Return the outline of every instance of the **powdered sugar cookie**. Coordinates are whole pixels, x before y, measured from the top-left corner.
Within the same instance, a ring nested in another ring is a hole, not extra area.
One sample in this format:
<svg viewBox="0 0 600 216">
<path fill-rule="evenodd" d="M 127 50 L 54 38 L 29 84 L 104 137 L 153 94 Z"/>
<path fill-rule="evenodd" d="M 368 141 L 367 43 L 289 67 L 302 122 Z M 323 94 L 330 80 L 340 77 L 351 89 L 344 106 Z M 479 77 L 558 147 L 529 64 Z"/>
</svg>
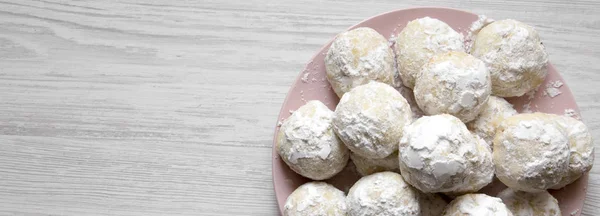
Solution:
<svg viewBox="0 0 600 216">
<path fill-rule="evenodd" d="M 443 192 L 447 193 L 458 194 L 477 191 L 491 182 L 494 172 L 490 150 L 484 142 L 477 139 L 469 132 L 464 124 L 456 117 L 446 114 L 431 116 L 423 116 L 405 129 L 404 133 L 399 146 L 399 162 L 401 173 L 406 181 L 423 192 L 430 193 Z"/>
<path fill-rule="evenodd" d="M 335 92 L 340 97 L 353 88 L 373 80 L 392 85 L 394 80 L 395 69 L 393 52 L 385 38 L 373 29 L 366 27 L 361 27 L 339 34 L 331 45 L 324 60 L 325 61 L 327 78 Z"/>
<path fill-rule="evenodd" d="M 444 113 L 454 115 L 464 122 L 468 122 L 474 119 L 479 113 L 487 101 L 491 91 L 491 82 L 490 75 L 484 63 L 480 60 L 470 55 L 463 52 L 455 52 L 454 51 L 435 54 L 422 68 L 420 75 L 416 81 L 414 91 L 416 101 L 420 108 L 428 115 L 434 115 Z"/>
<path fill-rule="evenodd" d="M 298 109 L 288 118 L 284 121 L 279 130 L 276 148 L 283 161 L 293 170 L 301 175 L 314 180 L 321 180 L 329 178 L 340 172 L 346 165 L 349 158 L 349 151 L 339 138 L 335 135 L 332 125 L 333 112 L 320 101 L 310 101 Z"/>
<path fill-rule="evenodd" d="M 387 171 L 398 172 L 399 174 L 398 155 L 397 151 L 384 158 L 379 159 L 367 158 L 361 156 L 351 152 L 350 158 L 354 162 L 357 172 L 362 176 L 364 176 L 379 172 Z"/>
<path fill-rule="evenodd" d="M 547 76 L 548 55 L 541 41 L 537 32 L 530 26 L 518 21 L 507 19 L 493 22 L 482 29 L 478 32 L 471 51 L 472 55 L 482 60 L 487 66 L 491 74 L 492 80 L 492 91 L 495 96 L 506 97 L 521 96 L 539 87 Z"/>
<path fill-rule="evenodd" d="M 445 216 L 513 216 L 513 215 L 502 201 L 501 199 L 483 194 L 467 194 L 458 197 L 451 202 L 447 207 L 442 215 Z"/>
<path fill-rule="evenodd" d="M 409 185 L 404 182 L 403 178 L 399 174 L 391 172 L 380 172 L 362 178 L 355 183 L 350 190 L 347 197 L 348 213 L 349 216 L 361 216 L 384 215 L 392 216 L 393 215 L 400 215 L 404 216 L 412 215 L 416 216 L 420 214 L 420 207 L 417 198 L 417 192 Z"/>
<path fill-rule="evenodd" d="M 342 96 L 340 101 L 336 108 L 333 119 L 334 130 L 351 151 L 365 158 L 384 158 L 396 151 L 405 125 L 410 124 L 412 118 L 412 114 L 406 100 L 401 95 L 398 91 L 389 85 L 374 81 L 370 83 L 356 87 Z"/>
<path fill-rule="evenodd" d="M 567 174 L 563 178 L 558 184 L 551 187 L 553 189 L 559 189 L 571 183 L 580 178 L 583 174 L 591 169 L 594 163 L 594 146 L 592 137 L 587 127 L 583 122 L 571 117 L 558 115 L 552 115 L 556 118 L 556 122 L 566 131 L 569 142 L 570 156 L 568 170 Z"/>
<path fill-rule="evenodd" d="M 506 185 L 512 189 L 529 192 L 541 192 L 558 184 L 567 173 L 569 162 L 569 147 L 567 135 L 562 128 L 557 125 L 550 114 L 540 113 L 528 113 L 515 115 L 507 118 L 499 125 L 493 143 L 494 143 L 493 160 L 495 165 L 497 178 Z"/>
<path fill-rule="evenodd" d="M 483 106 L 480 114 L 476 118 L 476 119 L 466 124 L 468 128 L 476 134 L 483 139 L 492 147 L 494 143 L 492 143 L 495 133 L 498 124 L 500 123 L 506 118 L 517 114 L 517 111 L 513 108 L 512 104 L 508 103 L 505 99 L 498 97 L 494 96 L 490 96 L 487 103 Z"/>
<path fill-rule="evenodd" d="M 321 182 L 310 182 L 302 185 L 289 195 L 286 201 L 283 211 L 283 216 L 312 216 L 316 215 L 325 216 L 347 216 L 347 210 L 344 193 L 331 185 Z"/>
<path fill-rule="evenodd" d="M 409 22 L 403 30 L 399 33 L 395 44 L 396 56 L 396 60 L 398 64 L 399 73 L 405 86 L 412 89 L 415 85 L 415 81 L 423 65 L 436 53 L 451 51 L 464 51 L 464 39 L 462 35 L 458 33 L 445 23 L 437 19 L 427 17 L 423 17 Z"/>
<path fill-rule="evenodd" d="M 561 214 L 560 208 L 557 200 L 550 194 L 546 191 L 535 193 L 531 193 L 520 191 L 515 191 L 512 189 L 508 188 L 498 194 L 498 197 L 502 199 L 505 204 L 510 210 L 514 216 L 560 216 Z"/>
</svg>

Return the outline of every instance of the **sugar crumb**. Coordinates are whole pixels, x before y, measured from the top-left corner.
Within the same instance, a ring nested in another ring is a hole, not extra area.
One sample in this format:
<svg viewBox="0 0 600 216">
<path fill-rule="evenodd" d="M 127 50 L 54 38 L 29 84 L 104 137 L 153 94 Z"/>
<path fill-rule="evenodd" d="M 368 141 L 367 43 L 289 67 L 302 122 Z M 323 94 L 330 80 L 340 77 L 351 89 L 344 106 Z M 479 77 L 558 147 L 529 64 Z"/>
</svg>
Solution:
<svg viewBox="0 0 600 216">
<path fill-rule="evenodd" d="M 576 215 L 579 211 L 579 209 L 577 209 L 573 211 L 569 214 L 572 216 Z"/>
<path fill-rule="evenodd" d="M 575 110 L 571 109 L 565 109 L 564 111 L 564 115 L 567 116 L 577 119 L 581 119 L 580 118 L 578 114 Z"/>
<path fill-rule="evenodd" d="M 306 72 L 303 74 L 303 77 L 301 79 L 302 82 L 307 83 L 308 82 L 308 78 L 309 74 L 310 73 Z"/>
<path fill-rule="evenodd" d="M 389 39 L 388 41 L 388 45 L 391 47 L 393 47 L 393 45 L 394 45 L 397 38 L 397 36 L 393 34 L 392 34 Z M 394 31 L 395 33 L 395 30 Z"/>
<path fill-rule="evenodd" d="M 556 80 L 556 81 L 547 82 L 545 91 L 543 92 L 543 96 L 548 96 L 552 98 L 553 98 L 561 94 L 562 92 L 558 89 L 564 85 L 560 80 Z"/>
<path fill-rule="evenodd" d="M 563 84 L 560 80 L 556 80 L 558 81 L 551 82 L 552 86 L 556 88 L 560 88 Z"/>
<path fill-rule="evenodd" d="M 553 98 L 561 94 L 562 93 L 558 88 L 552 87 L 547 87 L 544 93 L 545 97 L 546 95 L 552 98 Z"/>
</svg>

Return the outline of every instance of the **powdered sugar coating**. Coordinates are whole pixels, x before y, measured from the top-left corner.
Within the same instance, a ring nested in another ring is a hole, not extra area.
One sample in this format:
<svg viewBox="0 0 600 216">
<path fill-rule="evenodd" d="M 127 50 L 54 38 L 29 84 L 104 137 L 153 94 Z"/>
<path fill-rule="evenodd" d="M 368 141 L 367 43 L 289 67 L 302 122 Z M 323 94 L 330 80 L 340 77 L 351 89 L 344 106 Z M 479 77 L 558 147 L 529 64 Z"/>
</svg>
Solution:
<svg viewBox="0 0 600 216">
<path fill-rule="evenodd" d="M 314 100 L 302 106 L 283 122 L 279 130 L 276 149 L 283 161 L 293 170 L 301 175 L 314 180 L 321 180 L 330 178 L 341 171 L 347 164 L 349 157 L 349 151 L 339 138 L 335 135 L 332 125 L 333 112 L 326 107 L 322 102 Z"/>
<path fill-rule="evenodd" d="M 428 193 L 443 192 L 457 194 L 477 191 L 491 182 L 494 172 L 490 150 L 484 142 L 477 139 L 468 131 L 466 127 L 458 118 L 445 114 L 432 116 L 423 116 L 405 129 L 404 133 L 399 146 L 399 162 L 401 173 L 406 181 L 421 191 Z"/>
<path fill-rule="evenodd" d="M 476 119 L 466 124 L 468 128 L 480 137 L 485 140 L 488 145 L 493 146 L 492 142 L 494 137 L 497 126 L 500 123 L 506 118 L 517 114 L 517 111 L 513 108 L 512 104 L 508 103 L 505 99 L 498 97 L 494 96 L 490 96 L 486 104 L 482 108 L 480 114 L 476 118 Z"/>
<path fill-rule="evenodd" d="M 586 172 L 590 171 L 594 163 L 594 146 L 592 137 L 587 127 L 583 122 L 571 117 L 558 115 L 553 115 L 557 123 L 566 131 L 569 142 L 570 156 L 568 170 L 567 174 L 563 178 L 557 185 L 550 187 L 553 189 L 559 189 L 573 182 L 582 176 Z"/>
<path fill-rule="evenodd" d="M 413 120 L 415 120 L 423 116 L 424 114 L 423 112 L 418 105 L 414 96 L 414 94 L 413 90 L 403 85 L 400 85 L 402 86 L 396 88 L 407 101 L 409 105 L 412 112 Z"/>
<path fill-rule="evenodd" d="M 419 191 L 417 191 L 417 196 L 419 201 L 420 209 L 421 207 L 421 212 L 420 216 L 440 216 L 444 210 L 448 203 L 440 196 L 436 194 L 428 193 L 423 193 Z"/>
<path fill-rule="evenodd" d="M 496 169 L 496 175 L 498 179 L 510 188 L 517 190 L 529 192 L 540 192 L 554 186 L 560 182 L 562 177 L 566 175 L 569 163 L 569 148 L 567 134 L 553 120 L 550 114 L 540 113 L 527 113 L 512 116 L 507 118 L 499 125 L 493 142 L 494 144 L 493 158 Z"/>
<path fill-rule="evenodd" d="M 495 170 L 492 158 L 492 152 L 490 146 L 481 138 L 477 135 L 472 135 L 476 141 L 475 143 L 477 150 L 478 154 L 476 158 L 472 160 L 473 164 L 471 165 L 473 166 L 472 170 L 473 172 L 467 180 L 469 181 L 470 187 L 465 187 L 464 191 L 468 192 L 475 192 L 491 183 L 493 180 Z M 454 195 L 462 193 L 463 191 L 459 191 L 454 193 L 446 193 Z"/>
<path fill-rule="evenodd" d="M 451 52 L 435 54 L 423 67 L 419 76 L 415 83 L 414 93 L 416 101 L 419 106 L 426 114 L 431 115 L 446 113 L 456 116 L 464 122 L 468 122 L 474 119 L 478 115 L 491 93 L 491 82 L 490 75 L 484 63 L 480 60 L 470 55 L 463 52 Z"/>
<path fill-rule="evenodd" d="M 417 198 L 417 193 L 414 189 L 404 182 L 403 178 L 399 174 L 391 172 L 381 172 L 363 177 L 354 184 L 350 190 L 347 197 L 348 216 L 370 216 L 374 215 L 385 216 L 408 216 L 412 215 L 417 216 L 420 212 L 420 207 Z"/>
<path fill-rule="evenodd" d="M 504 20 L 496 21 L 486 26 L 478 32 L 471 51 L 472 55 L 482 60 L 487 66 L 491 74 L 492 80 L 492 91 L 495 96 L 506 97 L 521 96 L 530 91 L 539 87 L 547 76 L 548 55 L 541 41 L 537 32 L 530 26 L 515 20 Z"/>
<path fill-rule="evenodd" d="M 387 171 L 398 172 L 399 174 L 398 155 L 397 151 L 384 158 L 379 159 L 367 158 L 361 156 L 351 152 L 350 158 L 354 162 L 357 172 L 362 176 L 364 176 L 379 172 Z"/>
<path fill-rule="evenodd" d="M 331 45 L 324 60 L 325 62 L 327 78 L 336 94 L 340 97 L 345 93 L 357 86 L 368 83 L 369 81 L 373 80 L 392 85 L 394 81 L 395 70 L 393 53 L 386 39 L 376 31 L 367 27 L 361 27 L 339 34 Z"/>
<path fill-rule="evenodd" d="M 513 215 L 502 201 L 501 199 L 483 194 L 466 194 L 455 199 L 448 205 L 442 216 L 513 216 Z"/>
<path fill-rule="evenodd" d="M 480 30 L 491 23 L 495 21 L 494 20 L 484 15 L 478 15 L 478 19 L 474 22 L 471 25 L 468 31 L 467 35 L 465 39 L 465 48 L 468 53 L 472 52 L 471 51 L 472 46 L 475 39 Z"/>
<path fill-rule="evenodd" d="M 283 216 L 347 216 L 347 208 L 344 193 L 333 186 L 323 182 L 308 182 L 299 187 L 288 196 L 283 211 Z"/>
<path fill-rule="evenodd" d="M 370 158 L 383 158 L 388 156 L 398 149 L 398 141 L 401 137 L 405 126 L 411 122 L 412 116 L 408 103 L 399 92 L 389 85 L 374 81 L 370 83 L 356 87 L 342 97 L 336 108 L 333 119 L 334 130 L 350 150 L 363 157 Z"/>
<path fill-rule="evenodd" d="M 514 216 L 560 216 L 561 214 L 560 208 L 557 200 L 550 194 L 546 190 L 538 193 L 531 193 L 520 191 L 515 191 L 512 189 L 508 188 L 498 194 L 498 197 L 501 198 L 510 211 L 512 212 Z"/>
<path fill-rule="evenodd" d="M 420 72 L 421 68 L 433 55 L 441 52 L 456 51 L 465 51 L 464 46 L 464 40 L 462 35 L 458 33 L 448 25 L 440 20 L 428 17 L 424 17 L 409 22 L 403 30 L 399 33 L 395 43 L 396 56 L 396 60 L 398 64 L 399 73 L 405 86 L 410 88 L 414 88 L 416 78 Z"/>
</svg>

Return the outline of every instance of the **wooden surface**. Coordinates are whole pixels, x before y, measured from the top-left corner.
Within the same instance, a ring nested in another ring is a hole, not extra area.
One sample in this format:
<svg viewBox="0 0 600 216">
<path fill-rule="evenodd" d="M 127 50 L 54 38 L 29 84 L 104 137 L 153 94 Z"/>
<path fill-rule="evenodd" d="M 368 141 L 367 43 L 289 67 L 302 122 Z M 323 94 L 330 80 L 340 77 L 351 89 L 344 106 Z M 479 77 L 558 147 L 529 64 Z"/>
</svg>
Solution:
<svg viewBox="0 0 600 216">
<path fill-rule="evenodd" d="M 212 0 L 190 1 L 148 1 L 120 0 L 114 1 L 0 0 L 0 215 L 276 215 L 277 211 L 271 178 L 271 149 L 273 130 L 280 107 L 290 85 L 314 52 L 337 33 L 365 18 L 387 11 L 415 6 L 441 6 L 465 9 L 497 19 L 515 18 L 537 27 L 551 56 L 551 60 L 572 88 L 585 120 L 596 140 L 600 140 L 600 94 L 597 89 L 600 81 L 600 2 L 591 0 L 583 1 L 542 0 L 524 1 L 450 0 L 428 1 L 293 0 L 279 1 L 230 1 Z M 597 215 L 600 207 L 600 159 L 591 174 L 583 216 Z"/>
</svg>

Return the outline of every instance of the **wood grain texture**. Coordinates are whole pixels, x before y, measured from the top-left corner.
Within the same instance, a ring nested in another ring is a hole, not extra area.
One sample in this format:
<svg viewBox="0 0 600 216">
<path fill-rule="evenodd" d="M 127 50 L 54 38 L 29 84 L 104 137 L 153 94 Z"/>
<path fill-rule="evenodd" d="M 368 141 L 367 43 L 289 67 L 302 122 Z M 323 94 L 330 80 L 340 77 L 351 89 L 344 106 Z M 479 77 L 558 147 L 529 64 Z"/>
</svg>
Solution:
<svg viewBox="0 0 600 216">
<path fill-rule="evenodd" d="M 351 0 L 328 1 L 310 0 L 261 1 L 257 0 L 239 1 L 204 0 L 200 1 L 143 1 L 127 0 L 105 1 L 81 0 L 0 0 L 0 215 L 276 215 L 277 211 L 271 177 L 271 141 L 278 112 L 289 87 L 313 53 L 336 34 L 361 20 L 386 11 L 416 6 L 439 6 L 461 8 L 498 19 L 515 18 L 533 25 L 538 29 L 551 56 L 551 60 L 572 88 L 585 120 L 596 140 L 600 140 L 600 92 L 596 91 L 600 76 L 600 21 L 598 1 L 533 0 L 529 1 L 445 0 L 426 1 L 406 0 L 369 1 Z M 591 174 L 583 216 L 597 215 L 600 204 L 600 159 Z"/>
</svg>

